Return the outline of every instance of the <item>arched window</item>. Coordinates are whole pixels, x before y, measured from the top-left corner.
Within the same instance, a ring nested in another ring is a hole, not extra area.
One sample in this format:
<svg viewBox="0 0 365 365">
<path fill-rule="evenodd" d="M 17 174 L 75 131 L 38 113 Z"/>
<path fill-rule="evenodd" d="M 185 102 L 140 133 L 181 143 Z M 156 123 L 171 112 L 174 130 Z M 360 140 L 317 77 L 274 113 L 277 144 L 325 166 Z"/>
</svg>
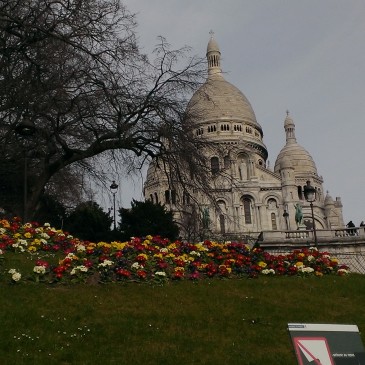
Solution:
<svg viewBox="0 0 365 365">
<path fill-rule="evenodd" d="M 220 228 L 220 232 L 221 234 L 225 234 L 225 218 L 223 214 L 220 214 L 219 217 Z"/>
<path fill-rule="evenodd" d="M 170 204 L 176 204 L 176 191 L 174 190 L 166 190 L 165 193 L 165 203 Z"/>
<path fill-rule="evenodd" d="M 243 201 L 244 216 L 245 222 L 246 224 L 250 224 L 252 223 L 251 210 L 251 199 L 247 197 L 245 197 L 244 196 Z"/>
<path fill-rule="evenodd" d="M 171 191 L 167 190 L 165 192 L 165 203 L 170 204 L 171 199 L 170 198 L 170 192 Z"/>
<path fill-rule="evenodd" d="M 298 198 L 301 200 L 303 200 L 303 191 L 302 186 L 298 186 L 297 189 L 298 187 Z"/>
<path fill-rule="evenodd" d="M 155 203 L 158 204 L 159 203 L 158 198 L 158 196 L 156 192 L 154 193 L 155 197 Z"/>
<path fill-rule="evenodd" d="M 211 160 L 211 171 L 214 175 L 214 173 L 218 173 L 219 171 L 219 158 L 217 157 L 212 157 Z"/>
<path fill-rule="evenodd" d="M 272 230 L 277 230 L 277 226 L 276 215 L 275 213 L 271 213 L 271 218 Z"/>
</svg>

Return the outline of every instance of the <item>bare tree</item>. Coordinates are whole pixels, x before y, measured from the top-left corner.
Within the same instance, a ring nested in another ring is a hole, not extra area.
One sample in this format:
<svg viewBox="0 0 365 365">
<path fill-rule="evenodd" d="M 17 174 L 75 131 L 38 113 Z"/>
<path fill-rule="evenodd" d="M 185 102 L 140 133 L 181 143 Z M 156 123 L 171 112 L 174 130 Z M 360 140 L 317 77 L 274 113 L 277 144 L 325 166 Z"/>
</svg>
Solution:
<svg viewBox="0 0 365 365">
<path fill-rule="evenodd" d="M 41 195 L 54 176 L 67 167 L 82 162 L 86 164 L 93 157 L 109 151 L 126 163 L 134 162 L 142 163 L 147 158 L 180 151 L 176 164 L 197 166 L 203 162 L 199 156 L 199 147 L 189 131 L 189 118 L 185 115 L 186 105 L 189 97 L 204 75 L 202 60 L 187 56 L 189 49 L 173 50 L 162 37 L 154 53 L 155 58 L 152 62 L 139 50 L 135 34 L 136 24 L 135 17 L 117 0 L 6 0 L 0 3 L 0 147 L 2 155 L 9 159 L 18 159 L 21 155 L 15 129 L 25 120 L 30 120 L 35 126 L 34 143 L 27 147 L 30 173 L 27 212 L 34 212 Z"/>
</svg>

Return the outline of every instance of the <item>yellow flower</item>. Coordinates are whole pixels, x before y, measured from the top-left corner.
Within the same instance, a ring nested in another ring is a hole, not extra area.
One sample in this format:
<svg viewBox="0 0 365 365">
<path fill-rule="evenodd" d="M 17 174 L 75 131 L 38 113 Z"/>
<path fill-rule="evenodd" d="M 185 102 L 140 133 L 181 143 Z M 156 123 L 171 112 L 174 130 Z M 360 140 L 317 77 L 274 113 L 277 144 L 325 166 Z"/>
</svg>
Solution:
<svg viewBox="0 0 365 365">
<path fill-rule="evenodd" d="M 137 256 L 140 257 L 141 257 L 145 259 L 146 260 L 148 260 L 148 255 L 143 253 L 142 253 Z"/>
<path fill-rule="evenodd" d="M 24 235 L 25 238 L 31 238 L 32 236 L 33 235 L 29 232 L 26 232 Z"/>
<path fill-rule="evenodd" d="M 258 267 L 259 266 L 263 268 L 265 268 L 267 265 L 265 262 L 261 261 L 258 263 Z"/>
<path fill-rule="evenodd" d="M 8 220 L 3 219 L 3 220 L 0 221 L 0 225 L 1 225 L 5 228 L 9 228 L 10 226 L 10 224 Z"/>
<path fill-rule="evenodd" d="M 332 262 L 338 264 L 339 262 L 340 261 L 336 258 L 332 258 L 331 261 Z"/>
<path fill-rule="evenodd" d="M 300 266 L 304 266 L 303 262 L 298 261 L 295 265 L 295 266 L 300 267 Z"/>
<path fill-rule="evenodd" d="M 18 238 L 22 236 L 21 235 L 20 233 L 15 233 L 14 236 L 14 238 Z"/>
<path fill-rule="evenodd" d="M 298 256 L 299 257 L 303 258 L 305 255 L 304 253 L 299 253 Z"/>
<path fill-rule="evenodd" d="M 122 250 L 126 247 L 128 243 L 126 242 L 120 242 L 115 241 L 111 242 L 111 247 L 114 249 L 118 250 Z"/>
<path fill-rule="evenodd" d="M 28 251 L 32 252 L 33 250 L 33 252 L 37 250 L 38 249 L 34 246 L 29 246 L 28 249 Z"/>
<path fill-rule="evenodd" d="M 172 250 L 176 249 L 177 247 L 178 246 L 174 243 L 173 243 L 168 246 L 167 247 L 169 251 Z M 155 246 L 155 247 L 159 248 L 156 246 Z"/>
<path fill-rule="evenodd" d="M 315 276 L 319 276 L 319 277 L 323 276 L 323 273 L 321 272 L 315 271 Z"/>
</svg>

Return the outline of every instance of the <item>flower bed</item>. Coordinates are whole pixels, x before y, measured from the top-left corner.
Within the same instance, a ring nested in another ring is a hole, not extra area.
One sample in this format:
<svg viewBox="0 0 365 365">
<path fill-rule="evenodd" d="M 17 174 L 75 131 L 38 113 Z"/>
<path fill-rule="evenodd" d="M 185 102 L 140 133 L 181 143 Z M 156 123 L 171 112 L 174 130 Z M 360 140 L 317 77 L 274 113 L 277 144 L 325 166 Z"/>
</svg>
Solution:
<svg viewBox="0 0 365 365">
<path fill-rule="evenodd" d="M 0 220 L 0 254 L 4 262 L 8 252 L 17 252 L 30 255 L 35 262 L 32 273 L 23 273 L 17 268 L 8 268 L 7 274 L 12 282 L 17 282 L 31 279 L 37 282 L 58 283 L 95 281 L 100 282 L 115 282 L 122 281 L 155 282 L 162 283 L 168 280 L 198 280 L 206 278 L 237 278 L 244 277 L 255 278 L 261 275 L 312 275 L 321 276 L 327 274 L 345 275 L 349 272 L 347 266 L 341 265 L 336 258 L 332 257 L 326 252 L 320 252 L 314 247 L 295 250 L 285 255 L 273 255 L 258 248 L 251 249 L 243 242 L 215 242 L 207 240 L 203 242 L 193 243 L 178 241 L 173 242 L 158 236 L 148 236 L 144 238 L 132 238 L 127 242 L 100 242 L 96 243 L 77 239 L 67 233 L 44 224 L 29 223 L 22 225 L 18 219 L 11 220 Z M 46 259 L 53 256 L 53 260 Z"/>
</svg>

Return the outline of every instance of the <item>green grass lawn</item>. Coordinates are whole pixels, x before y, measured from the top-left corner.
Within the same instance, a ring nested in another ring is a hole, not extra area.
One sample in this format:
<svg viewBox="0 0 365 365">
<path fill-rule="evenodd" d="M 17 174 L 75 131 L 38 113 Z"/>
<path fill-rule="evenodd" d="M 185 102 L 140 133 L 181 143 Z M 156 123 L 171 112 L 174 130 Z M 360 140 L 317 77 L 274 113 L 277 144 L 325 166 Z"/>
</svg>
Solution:
<svg viewBox="0 0 365 365">
<path fill-rule="evenodd" d="M 149 284 L 123 283 L 88 285 L 53 286 L 31 283 L 9 284 L 2 281 L 0 285 L 1 294 L 0 329 L 0 363 L 5 365 L 18 364 L 105 364 L 161 365 L 196 364 L 293 365 L 297 363 L 287 329 L 287 322 L 357 324 L 361 332 L 365 330 L 365 276 L 353 275 L 341 277 L 329 275 L 321 277 L 262 277 L 255 279 L 169 282 L 163 286 L 153 286 Z"/>
</svg>

